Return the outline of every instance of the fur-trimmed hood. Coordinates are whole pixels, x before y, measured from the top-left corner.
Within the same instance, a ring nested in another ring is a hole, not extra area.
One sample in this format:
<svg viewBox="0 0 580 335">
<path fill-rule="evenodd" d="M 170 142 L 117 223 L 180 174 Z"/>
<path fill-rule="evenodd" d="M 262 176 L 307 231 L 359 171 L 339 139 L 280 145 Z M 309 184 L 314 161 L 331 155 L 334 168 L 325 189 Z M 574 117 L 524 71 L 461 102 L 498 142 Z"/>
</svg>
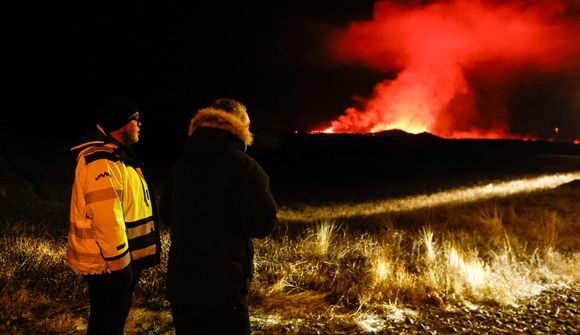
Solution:
<svg viewBox="0 0 580 335">
<path fill-rule="evenodd" d="M 246 120 L 242 120 L 236 116 L 220 109 L 216 109 L 212 107 L 207 107 L 209 108 L 200 109 L 196 115 L 191 119 L 188 132 L 188 136 L 191 136 L 195 130 L 201 127 L 219 128 L 220 129 L 225 130 L 233 134 L 243 141 L 246 146 L 250 146 L 253 142 L 253 135 L 249 129 L 249 119 L 246 114 Z"/>
</svg>

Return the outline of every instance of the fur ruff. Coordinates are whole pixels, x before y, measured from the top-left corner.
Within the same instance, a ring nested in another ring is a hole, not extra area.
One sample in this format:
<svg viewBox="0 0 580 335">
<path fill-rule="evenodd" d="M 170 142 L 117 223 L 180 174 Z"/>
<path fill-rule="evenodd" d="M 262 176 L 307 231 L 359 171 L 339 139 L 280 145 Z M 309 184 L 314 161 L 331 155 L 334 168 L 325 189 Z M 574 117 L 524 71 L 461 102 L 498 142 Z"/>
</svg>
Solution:
<svg viewBox="0 0 580 335">
<path fill-rule="evenodd" d="M 237 117 L 223 110 L 210 107 L 199 110 L 197 114 L 191 119 L 188 132 L 188 136 L 191 136 L 196 129 L 202 127 L 210 127 L 225 130 L 235 135 L 243 141 L 246 146 L 250 146 L 253 142 L 253 135 L 249 129 L 249 125 L 245 123 Z"/>
</svg>

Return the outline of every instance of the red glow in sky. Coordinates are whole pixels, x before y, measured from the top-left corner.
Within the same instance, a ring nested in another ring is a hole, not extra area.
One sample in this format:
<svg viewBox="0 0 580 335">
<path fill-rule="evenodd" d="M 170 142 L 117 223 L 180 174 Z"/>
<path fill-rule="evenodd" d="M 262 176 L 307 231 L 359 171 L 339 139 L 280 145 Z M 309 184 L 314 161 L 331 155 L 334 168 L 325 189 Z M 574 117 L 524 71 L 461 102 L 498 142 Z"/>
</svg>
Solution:
<svg viewBox="0 0 580 335">
<path fill-rule="evenodd" d="M 568 15 L 568 6 L 560 0 L 529 1 L 489 1 L 457 0 L 437 2 L 418 6 L 404 6 L 382 1 L 375 3 L 373 20 L 353 23 L 345 30 L 335 35 L 331 43 L 333 52 L 340 61 L 357 63 L 386 73 L 395 71 L 396 77 L 376 84 L 371 95 L 363 100 L 360 107 L 347 108 L 344 115 L 333 121 L 326 132 L 368 133 L 397 128 L 413 133 L 428 132 L 444 137 L 517 138 L 534 136 L 530 134 L 513 134 L 510 129 L 508 112 L 505 101 L 508 88 L 528 71 L 545 72 L 563 71 L 580 63 L 580 23 Z"/>
</svg>

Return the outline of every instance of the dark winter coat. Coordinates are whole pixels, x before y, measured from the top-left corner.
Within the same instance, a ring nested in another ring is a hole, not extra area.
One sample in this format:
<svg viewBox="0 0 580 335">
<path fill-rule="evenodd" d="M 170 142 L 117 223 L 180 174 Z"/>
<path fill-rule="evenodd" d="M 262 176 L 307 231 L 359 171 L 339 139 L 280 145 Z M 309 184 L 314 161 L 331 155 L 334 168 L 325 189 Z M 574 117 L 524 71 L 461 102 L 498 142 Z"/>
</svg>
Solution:
<svg viewBox="0 0 580 335">
<path fill-rule="evenodd" d="M 185 146 L 184 153 L 174 167 L 169 181 L 165 187 L 161 201 L 160 213 L 163 222 L 171 228 L 171 240 L 167 276 L 167 297 L 170 302 L 203 308 L 236 306 L 247 302 L 249 285 L 253 270 L 253 247 L 251 238 L 267 237 L 273 230 L 277 222 L 277 205 L 270 191 L 268 176 L 259 164 L 244 152 L 245 144 L 239 136 L 227 130 L 210 127 L 199 127 L 189 138 Z"/>
</svg>

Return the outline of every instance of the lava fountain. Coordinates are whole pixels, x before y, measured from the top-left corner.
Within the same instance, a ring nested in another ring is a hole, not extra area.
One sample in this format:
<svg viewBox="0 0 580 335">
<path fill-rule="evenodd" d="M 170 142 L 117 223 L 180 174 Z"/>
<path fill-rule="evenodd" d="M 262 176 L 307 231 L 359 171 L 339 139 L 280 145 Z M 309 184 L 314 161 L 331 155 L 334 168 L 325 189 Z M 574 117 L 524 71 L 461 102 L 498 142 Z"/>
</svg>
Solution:
<svg viewBox="0 0 580 335">
<path fill-rule="evenodd" d="M 327 128 L 317 132 L 336 133 L 368 133 L 397 128 L 412 133 L 429 132 L 442 137 L 455 138 L 531 138 L 533 134 L 515 134 L 511 132 L 506 97 L 511 86 L 531 71 L 543 73 L 555 73 L 568 70 L 580 64 L 580 24 L 576 14 L 572 16 L 570 6 L 559 0 L 525 2 L 521 1 L 486 1 L 457 0 L 433 2 L 417 5 L 398 5 L 388 1 L 375 2 L 372 20 L 351 23 L 349 27 L 332 35 L 329 45 L 333 55 L 341 62 L 360 64 L 375 70 L 397 75 L 376 84 L 370 96 L 362 100 L 359 107 L 350 107 Z"/>
</svg>

